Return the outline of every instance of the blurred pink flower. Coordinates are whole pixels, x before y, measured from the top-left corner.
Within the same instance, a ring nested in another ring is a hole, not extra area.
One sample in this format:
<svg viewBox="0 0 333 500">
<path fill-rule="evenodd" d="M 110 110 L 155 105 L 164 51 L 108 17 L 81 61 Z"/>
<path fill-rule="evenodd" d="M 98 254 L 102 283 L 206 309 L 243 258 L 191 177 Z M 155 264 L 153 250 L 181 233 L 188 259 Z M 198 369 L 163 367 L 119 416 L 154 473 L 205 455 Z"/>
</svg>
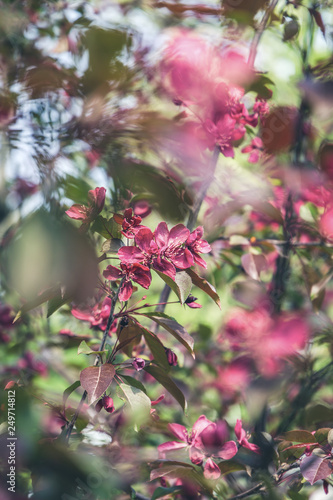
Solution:
<svg viewBox="0 0 333 500">
<path fill-rule="evenodd" d="M 66 213 L 70 218 L 78 220 L 82 220 L 84 224 L 89 224 L 102 210 L 104 206 L 105 200 L 106 189 L 103 187 L 100 188 L 98 187 L 93 190 L 90 190 L 88 193 L 89 202 L 88 207 L 84 205 L 74 204 L 71 208 L 66 211 Z"/>
<path fill-rule="evenodd" d="M 225 332 L 233 350 L 246 352 L 255 362 L 257 367 L 262 374 L 268 377 L 275 376 L 281 369 L 286 358 L 294 354 L 299 350 L 304 348 L 309 336 L 309 328 L 304 317 L 295 314 L 287 313 L 283 313 L 279 316 L 273 318 L 264 307 L 259 307 L 251 311 L 247 311 L 243 309 L 236 309 L 232 311 L 225 327 Z"/>
<path fill-rule="evenodd" d="M 108 296 L 103 300 L 102 304 L 98 303 L 91 308 L 87 308 L 83 309 L 79 308 L 72 308 L 71 312 L 73 316 L 80 320 L 86 321 L 90 322 L 90 327 L 99 327 L 103 332 L 106 328 L 108 320 L 110 314 L 111 304 L 111 300 Z M 110 332 L 115 332 L 116 330 L 117 321 L 115 320 L 111 327 Z"/>
<path fill-rule="evenodd" d="M 260 449 L 257 445 L 250 443 L 249 442 L 247 438 L 248 437 L 245 431 L 242 426 L 242 420 L 237 419 L 237 421 L 235 427 L 235 433 L 238 441 L 241 446 L 255 452 L 256 453 L 260 453 Z"/>
</svg>

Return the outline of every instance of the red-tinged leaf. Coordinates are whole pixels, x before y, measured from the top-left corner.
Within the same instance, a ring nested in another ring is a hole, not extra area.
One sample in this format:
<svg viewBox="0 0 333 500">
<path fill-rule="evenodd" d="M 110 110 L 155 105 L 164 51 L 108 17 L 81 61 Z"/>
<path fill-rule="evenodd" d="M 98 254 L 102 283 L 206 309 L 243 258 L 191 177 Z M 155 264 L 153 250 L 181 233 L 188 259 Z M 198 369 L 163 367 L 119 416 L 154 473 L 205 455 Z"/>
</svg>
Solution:
<svg viewBox="0 0 333 500">
<path fill-rule="evenodd" d="M 148 347 L 153 355 L 155 362 L 159 365 L 165 369 L 163 370 L 170 371 L 170 366 L 168 362 L 167 356 L 165 352 L 165 349 L 162 343 L 157 336 L 148 330 L 142 327 L 142 331 L 146 342 Z"/>
<path fill-rule="evenodd" d="M 165 274 L 154 269 L 154 270 L 160 277 L 172 290 L 177 296 L 182 305 L 184 303 L 190 293 L 192 285 L 191 279 L 186 271 L 181 271 L 176 273 L 175 280 L 173 280 Z"/>
<path fill-rule="evenodd" d="M 328 440 L 328 435 L 331 430 L 330 428 L 320 428 L 322 429 L 318 429 L 314 434 L 315 437 L 319 445 L 320 444 L 326 444 Z"/>
<path fill-rule="evenodd" d="M 327 439 L 328 443 L 332 449 L 333 445 L 333 429 L 330 429 L 329 433 L 328 431 Z"/>
<path fill-rule="evenodd" d="M 63 396 L 63 405 L 65 408 L 67 400 L 71 393 L 75 391 L 81 384 L 80 385 L 80 381 L 76 381 L 72 384 L 64 391 Z"/>
<path fill-rule="evenodd" d="M 325 479 L 332 474 L 333 470 L 333 466 L 330 460 L 312 454 L 311 456 L 305 457 L 301 460 L 300 469 L 303 476 L 312 486 L 317 480 Z"/>
<path fill-rule="evenodd" d="M 166 315 L 161 316 L 154 313 L 146 313 L 144 315 L 150 318 L 160 326 L 162 327 L 170 333 L 181 343 L 182 343 L 191 354 L 194 358 L 193 348 L 194 344 L 194 340 L 188 333 L 183 326 L 179 324 L 176 320 Z"/>
<path fill-rule="evenodd" d="M 99 398 L 107 389 L 111 383 L 114 377 L 115 373 L 115 368 L 110 364 L 104 364 L 98 367 L 90 367 L 86 368 L 81 372 L 80 377 L 81 386 L 87 391 L 89 404 L 91 404 Z"/>
<path fill-rule="evenodd" d="M 186 407 L 186 401 L 184 396 L 182 392 L 175 383 L 168 375 L 163 369 L 158 366 L 148 366 L 143 369 L 152 376 L 172 395 L 180 405 L 184 411 Z"/>
<path fill-rule="evenodd" d="M 267 261 L 265 256 L 261 254 L 259 255 L 255 255 L 251 253 L 247 253 L 242 255 L 241 260 L 242 265 L 246 273 L 253 279 L 259 281 L 260 279 L 260 273 L 266 269 L 267 269 Z"/>
<path fill-rule="evenodd" d="M 166 477 L 171 479 L 180 478 L 189 479 L 193 479 L 193 475 L 196 473 L 195 468 L 186 464 L 181 465 L 163 465 L 157 469 L 153 470 L 150 475 L 150 479 L 151 481 L 162 477 Z"/>
<path fill-rule="evenodd" d="M 284 434 L 283 437 L 284 440 L 293 442 L 302 443 L 316 443 L 317 441 L 313 434 L 311 432 L 304 430 L 293 430 L 295 431 L 290 431 Z"/>
<path fill-rule="evenodd" d="M 14 381 L 9 381 L 4 388 L 4 390 L 9 390 L 13 388 L 16 384 L 16 382 Z"/>
<path fill-rule="evenodd" d="M 218 465 L 220 469 L 222 475 L 225 475 L 233 472 L 246 470 L 246 469 L 245 465 L 235 462 L 234 463 L 231 459 L 226 461 L 220 462 Z"/>
<path fill-rule="evenodd" d="M 186 271 L 188 275 L 189 275 L 191 279 L 193 284 L 199 288 L 212 298 L 221 310 L 221 304 L 219 296 L 216 291 L 214 287 L 205 279 L 199 276 L 196 272 L 191 269 L 187 269 Z"/>
<path fill-rule="evenodd" d="M 320 13 L 317 9 L 309 8 L 309 11 L 312 16 L 314 19 L 317 25 L 320 29 L 324 37 L 325 37 L 326 32 L 322 17 Z"/>
<path fill-rule="evenodd" d="M 142 330 L 140 326 L 136 322 L 129 318 L 129 324 L 125 327 L 121 329 L 120 321 L 118 324 L 117 334 L 119 342 L 119 344 L 117 348 L 117 352 L 121 350 L 129 357 L 131 357 L 133 348 L 140 343 L 142 335 Z"/>
</svg>

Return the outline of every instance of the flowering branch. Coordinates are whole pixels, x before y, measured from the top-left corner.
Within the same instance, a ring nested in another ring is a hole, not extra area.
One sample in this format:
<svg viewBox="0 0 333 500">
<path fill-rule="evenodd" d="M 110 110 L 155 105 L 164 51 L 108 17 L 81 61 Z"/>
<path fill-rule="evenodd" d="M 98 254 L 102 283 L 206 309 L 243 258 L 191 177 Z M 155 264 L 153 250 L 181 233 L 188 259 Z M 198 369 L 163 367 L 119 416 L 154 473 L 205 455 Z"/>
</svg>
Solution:
<svg viewBox="0 0 333 500">
<path fill-rule="evenodd" d="M 110 312 L 106 328 L 104 332 L 103 337 L 101 343 L 99 347 L 99 351 L 103 351 L 105 346 L 106 341 L 109 331 L 114 320 L 114 312 L 116 304 L 117 303 L 121 287 L 125 279 L 123 278 L 113 298 L 112 297 Z M 86 399 L 88 394 L 86 390 L 85 390 L 82 396 L 79 404 L 74 415 L 73 416 L 67 428 L 64 440 L 66 444 L 68 442 L 74 426 L 79 415 L 83 405 Z M 101 360 L 100 355 L 97 355 L 93 366 L 98 366 Z"/>
</svg>

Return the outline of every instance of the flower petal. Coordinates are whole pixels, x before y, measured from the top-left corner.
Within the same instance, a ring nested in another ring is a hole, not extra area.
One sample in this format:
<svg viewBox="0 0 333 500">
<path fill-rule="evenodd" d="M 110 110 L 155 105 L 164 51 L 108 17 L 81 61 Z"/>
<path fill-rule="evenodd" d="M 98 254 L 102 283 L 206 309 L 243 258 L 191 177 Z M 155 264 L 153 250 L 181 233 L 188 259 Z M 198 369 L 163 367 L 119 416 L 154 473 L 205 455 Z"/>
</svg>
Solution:
<svg viewBox="0 0 333 500">
<path fill-rule="evenodd" d="M 89 210 L 86 206 L 77 204 L 74 204 L 70 209 L 65 212 L 70 218 L 78 220 L 85 220 L 87 219 L 89 214 Z"/>
<path fill-rule="evenodd" d="M 183 441 L 187 443 L 188 439 L 188 433 L 186 428 L 179 424 L 176 423 L 172 424 L 168 424 L 168 427 L 174 436 Z"/>
<path fill-rule="evenodd" d="M 133 286 L 130 280 L 126 281 L 125 281 L 121 288 L 119 295 L 119 300 L 124 302 L 128 300 L 131 296 L 133 291 Z"/>
<path fill-rule="evenodd" d="M 154 232 L 155 241 L 160 249 L 165 247 L 168 245 L 169 237 L 169 231 L 166 223 L 164 222 L 160 222 Z"/>
<path fill-rule="evenodd" d="M 103 271 L 103 275 L 107 280 L 111 280 L 111 281 L 115 280 L 120 279 L 123 275 L 122 271 L 115 267 L 111 265 L 108 265 L 106 269 Z"/>
<path fill-rule="evenodd" d="M 144 258 L 144 254 L 142 253 L 140 249 L 134 246 L 125 246 L 121 248 L 120 248 L 118 252 L 118 255 L 121 261 L 129 264 L 132 263 L 137 263 L 141 262 Z"/>
<path fill-rule="evenodd" d="M 177 225 L 173 227 L 170 231 L 169 238 L 169 244 L 180 244 L 178 245 L 185 243 L 190 234 L 190 231 L 182 224 L 177 224 Z"/>
<path fill-rule="evenodd" d="M 147 227 L 143 227 L 136 233 L 135 237 L 135 241 L 137 246 L 144 252 L 148 254 L 150 254 L 151 249 L 150 246 L 154 236 L 151 230 Z"/>
<path fill-rule="evenodd" d="M 205 478 L 212 480 L 215 480 L 219 478 L 221 474 L 220 468 L 218 466 L 211 458 L 208 458 L 204 467 L 204 474 Z"/>
<path fill-rule="evenodd" d="M 222 446 L 220 450 L 217 454 L 220 458 L 227 460 L 233 458 L 237 453 L 238 449 L 236 443 L 233 441 L 228 441 Z"/>
</svg>

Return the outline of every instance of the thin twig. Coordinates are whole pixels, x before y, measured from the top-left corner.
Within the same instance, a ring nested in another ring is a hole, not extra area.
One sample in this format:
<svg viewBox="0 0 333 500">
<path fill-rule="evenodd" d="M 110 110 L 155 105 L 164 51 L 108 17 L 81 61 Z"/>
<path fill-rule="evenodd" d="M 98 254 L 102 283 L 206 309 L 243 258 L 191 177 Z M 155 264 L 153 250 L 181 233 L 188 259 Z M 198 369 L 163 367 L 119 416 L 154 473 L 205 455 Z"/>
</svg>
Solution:
<svg viewBox="0 0 333 500">
<path fill-rule="evenodd" d="M 212 180 L 214 175 L 220 151 L 219 147 L 215 147 L 211 159 L 211 166 L 209 174 L 209 182 L 205 182 L 203 187 L 197 199 L 189 216 L 188 222 L 186 227 L 192 232 L 197 222 L 198 215 Z M 156 312 L 164 312 L 171 290 L 169 286 L 165 285 L 160 295 L 159 304 L 156 308 Z M 159 325 L 156 324 L 154 328 L 155 333 L 157 332 Z"/>
<path fill-rule="evenodd" d="M 114 296 L 111 301 L 110 313 L 109 316 L 106 328 L 104 332 L 103 337 L 101 343 L 99 347 L 99 351 L 103 351 L 105 346 L 106 340 L 110 329 L 114 320 L 114 312 L 115 308 L 119 295 L 120 290 L 125 279 L 123 278 Z M 67 428 L 66 433 L 64 439 L 65 443 L 68 443 L 75 424 L 83 405 L 87 397 L 87 391 L 85 390 L 82 396 L 79 404 L 74 415 L 73 416 Z M 93 366 L 97 366 L 100 362 L 102 360 L 100 355 L 97 355 Z"/>
<path fill-rule="evenodd" d="M 266 27 L 270 17 L 276 6 L 279 0 L 272 0 L 270 5 L 266 10 L 252 40 L 249 55 L 248 62 L 249 68 L 253 68 L 255 60 L 257 53 L 257 49 L 261 38 Z"/>
</svg>

